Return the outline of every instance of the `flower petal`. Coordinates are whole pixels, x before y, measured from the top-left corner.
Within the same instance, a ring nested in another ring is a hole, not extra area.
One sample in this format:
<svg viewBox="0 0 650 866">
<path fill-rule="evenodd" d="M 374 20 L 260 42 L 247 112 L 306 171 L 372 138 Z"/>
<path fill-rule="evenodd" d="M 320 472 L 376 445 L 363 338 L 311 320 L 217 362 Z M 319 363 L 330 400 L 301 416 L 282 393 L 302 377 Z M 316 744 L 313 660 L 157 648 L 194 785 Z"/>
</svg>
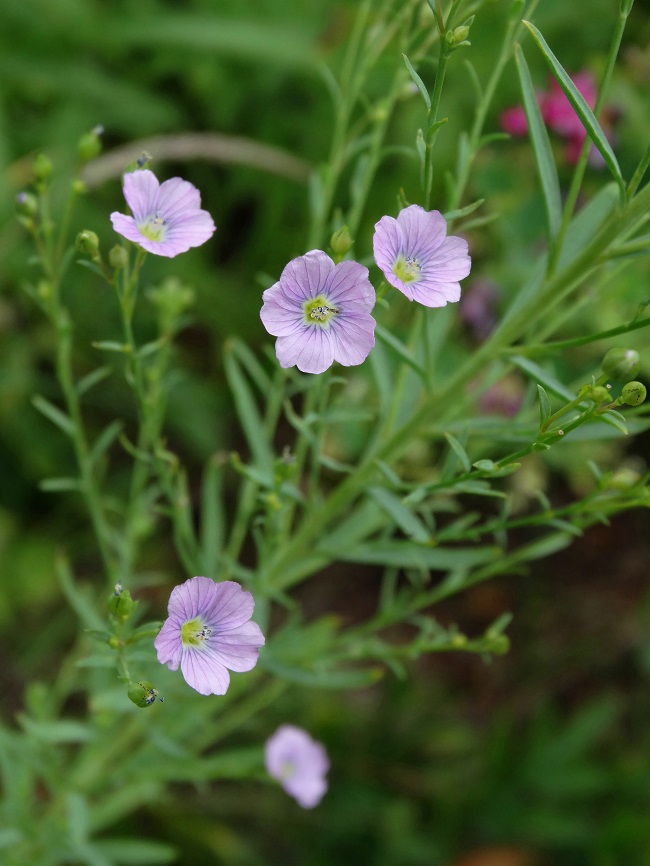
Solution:
<svg viewBox="0 0 650 866">
<path fill-rule="evenodd" d="M 303 372 L 316 374 L 323 372 L 330 367 L 334 360 L 332 340 L 329 330 L 318 326 L 309 326 L 305 325 L 303 329 L 289 336 L 278 337 L 276 344 L 276 355 L 281 366 L 285 367 L 296 366 Z"/>
<path fill-rule="evenodd" d="M 194 212 L 200 209 L 201 199 L 199 190 L 191 183 L 178 177 L 174 177 L 163 182 L 160 186 L 156 203 L 156 209 L 164 219 L 171 221 L 176 220 L 187 212 Z"/>
<path fill-rule="evenodd" d="M 222 633 L 218 633 L 215 640 L 211 640 L 206 649 L 211 656 L 228 669 L 237 672 L 245 672 L 251 670 L 257 663 L 259 656 L 259 648 L 264 645 L 265 640 L 258 625 L 253 622 L 248 622 L 235 629 Z"/>
<path fill-rule="evenodd" d="M 324 289 L 324 293 L 327 299 L 346 312 L 351 311 L 369 313 L 373 308 L 376 300 L 375 291 L 368 278 L 369 273 L 367 268 L 354 261 L 344 261 L 335 267 L 328 276 Z"/>
<path fill-rule="evenodd" d="M 110 217 L 114 230 L 129 240 L 138 244 L 142 243 L 145 239 L 138 228 L 136 223 L 133 217 L 122 214 L 118 212 L 113 212 Z"/>
<path fill-rule="evenodd" d="M 363 363 L 375 344 L 374 330 L 376 322 L 371 315 L 362 313 L 355 313 L 334 319 L 331 328 L 331 332 L 333 344 L 334 360 L 345 366 L 353 366 Z"/>
<path fill-rule="evenodd" d="M 162 664 L 167 664 L 170 670 L 177 670 L 181 659 L 182 649 L 181 636 L 180 629 L 182 624 L 172 617 L 166 620 L 154 641 L 154 646 L 156 650 L 158 661 Z"/>
<path fill-rule="evenodd" d="M 231 581 L 225 581 L 217 583 L 210 581 L 216 588 L 209 605 L 202 608 L 202 614 L 207 624 L 221 632 L 225 630 L 234 629 L 246 623 L 250 618 L 254 609 L 254 601 L 250 592 L 244 591 L 238 583 Z"/>
<path fill-rule="evenodd" d="M 280 285 L 289 299 L 303 302 L 317 297 L 322 292 L 330 272 L 335 266 L 331 258 L 319 250 L 313 250 L 302 256 L 295 258 L 286 265 L 280 277 Z"/>
<path fill-rule="evenodd" d="M 159 183 L 152 171 L 145 169 L 127 173 L 123 176 L 123 195 L 137 223 L 155 213 L 159 187 Z"/>
<path fill-rule="evenodd" d="M 205 695 L 215 694 L 224 695 L 229 687 L 230 679 L 227 669 L 210 653 L 194 647 L 184 647 L 181 659 L 181 671 L 186 682 L 199 693 Z"/>
<path fill-rule="evenodd" d="M 218 593 L 218 584 L 209 578 L 201 576 L 197 576 L 187 580 L 172 590 L 168 606 L 169 614 L 175 616 L 182 622 L 191 620 L 204 613 L 212 604 Z"/>
</svg>

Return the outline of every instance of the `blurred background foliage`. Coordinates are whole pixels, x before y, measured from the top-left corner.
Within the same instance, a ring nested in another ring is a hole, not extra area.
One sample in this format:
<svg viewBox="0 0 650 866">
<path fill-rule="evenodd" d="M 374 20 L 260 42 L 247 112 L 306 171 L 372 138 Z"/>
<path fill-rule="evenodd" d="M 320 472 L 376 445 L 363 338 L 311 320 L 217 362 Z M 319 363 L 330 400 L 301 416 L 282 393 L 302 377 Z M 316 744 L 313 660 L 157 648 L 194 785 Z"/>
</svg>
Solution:
<svg viewBox="0 0 650 866">
<path fill-rule="evenodd" d="M 79 501 L 38 491 L 42 477 L 71 474 L 73 454 L 29 402 L 36 391 L 57 402 L 50 333 L 21 286 L 31 246 L 13 217 L 14 196 L 30 183 L 33 156 L 46 150 L 60 173 L 72 172 L 79 137 L 97 124 L 103 124 L 105 153 L 157 136 L 201 133 L 247 139 L 212 141 L 211 156 L 187 158 L 174 148 L 152 163 L 160 178 L 180 174 L 197 185 L 219 228 L 213 242 L 174 261 L 174 273 L 196 293 L 193 317 L 179 338 L 179 379 L 170 394 L 169 439 L 195 472 L 212 453 L 239 447 L 221 364 L 222 344 L 234 333 L 262 352 L 272 345 L 259 320 L 260 293 L 290 258 L 304 252 L 309 209 L 308 171 L 327 159 L 333 114 L 323 65 L 336 73 L 358 3 L 296 0 L 110 0 L 5 0 L 0 6 L 0 599 L 0 690 L 5 723 L 22 707 L 25 681 L 47 679 L 71 639 L 70 621 L 53 573 L 53 558 L 61 539 L 87 579 L 92 579 L 97 554 Z M 647 519 L 644 512 L 592 531 L 586 538 L 506 585 L 479 587 L 444 610 L 470 636 L 506 608 L 515 611 L 511 654 L 489 666 L 476 657 L 428 659 L 413 667 L 408 683 L 390 679 L 354 695 L 292 689 L 271 710 L 233 738 L 265 740 L 276 724 L 295 719 L 326 743 L 332 760 L 331 792 L 315 812 L 303 812 L 274 785 L 233 782 L 171 790 L 168 800 L 115 829 L 116 836 L 141 835 L 177 846 L 169 862 L 329 864 L 508 866 L 648 866 L 650 862 L 650 662 Z M 523 141 L 492 144 L 479 161 L 468 201 L 483 196 L 502 217 L 472 234 L 473 282 L 490 280 L 498 308 L 518 286 L 538 248 L 544 218 L 530 151 Z M 627 177 L 650 139 L 650 11 L 636 0 L 609 98 L 616 111 L 615 151 Z M 618 4 L 612 0 L 543 0 L 534 20 L 567 69 L 601 71 Z M 396 149 L 383 163 L 357 241 L 357 256 L 369 256 L 373 223 L 383 212 L 395 212 L 398 188 L 417 201 L 417 165 L 405 152 L 423 119 L 421 102 L 406 90 L 388 134 Z M 120 325 L 109 289 L 83 269 L 75 269 L 65 290 L 75 317 L 79 371 L 93 368 L 99 360 L 91 341 L 116 337 Z M 639 282 L 650 275 L 643 265 L 618 277 L 606 295 L 589 294 L 566 328 L 566 336 L 618 326 L 633 317 L 640 302 Z M 458 133 L 469 121 L 473 98 L 460 51 L 448 73 L 441 111 L 450 121 L 438 139 L 434 203 L 444 211 L 444 171 L 453 164 Z M 347 566 L 303 591 L 302 602 L 315 614 L 334 609 L 349 621 L 366 614 L 374 573 Z M 591 456 L 607 469 L 625 459 L 624 445 L 581 445 L 553 450 L 551 472 L 531 460 L 529 472 L 556 499 L 585 484 L 584 458 Z M 81 202 L 77 225 L 97 232 L 106 251 L 115 241 L 107 215 L 122 206 L 120 157 L 87 178 L 93 192 Z M 509 3 L 492 0 L 479 9 L 469 51 L 479 75 L 487 75 Z M 133 417 L 132 399 L 116 378 L 111 390 L 86 402 L 89 423 L 100 430 L 108 416 Z M 555 374 L 566 383 L 589 374 L 603 354 L 599 346 L 568 352 Z M 488 129 L 497 131 L 499 111 L 519 102 L 513 67 L 505 77 Z M 379 98 L 399 58 L 386 54 L 372 75 L 368 102 Z M 166 571 L 172 554 L 163 537 L 147 551 L 150 571 Z M 523 41 L 534 80 L 541 89 L 547 81 L 541 58 Z M 643 354 L 642 380 L 650 371 L 645 330 L 627 340 Z M 153 285 L 168 272 L 166 261 L 149 260 L 146 274 Z M 144 303 L 137 327 L 146 337 L 154 309 Z M 634 443 L 635 460 L 648 458 L 648 435 Z M 455 321 L 458 340 L 471 344 L 472 331 Z M 597 190 L 603 178 L 592 168 L 585 188 Z M 419 73 L 430 85 L 436 67 L 424 63 Z M 561 181 L 570 177 L 557 142 Z M 119 462 L 114 468 L 116 490 L 121 483 Z"/>
</svg>

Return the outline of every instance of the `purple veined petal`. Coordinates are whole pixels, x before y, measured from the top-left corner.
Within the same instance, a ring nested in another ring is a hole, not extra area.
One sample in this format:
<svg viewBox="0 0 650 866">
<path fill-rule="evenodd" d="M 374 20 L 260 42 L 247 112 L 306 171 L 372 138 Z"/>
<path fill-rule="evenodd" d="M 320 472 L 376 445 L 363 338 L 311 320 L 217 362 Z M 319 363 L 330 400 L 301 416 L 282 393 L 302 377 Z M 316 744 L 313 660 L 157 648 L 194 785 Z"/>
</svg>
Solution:
<svg viewBox="0 0 650 866">
<path fill-rule="evenodd" d="M 248 622 L 236 629 L 222 633 L 218 633 L 214 639 L 207 645 L 206 651 L 227 668 L 236 672 L 246 672 L 255 667 L 259 657 L 259 648 L 264 645 L 265 640 L 258 625 L 252 622 Z"/>
<path fill-rule="evenodd" d="M 181 623 L 169 617 L 166 621 L 154 641 L 154 648 L 156 649 L 158 661 L 162 664 L 167 664 L 170 670 L 177 670 L 180 663 L 182 652 L 182 645 L 180 635 L 180 631 Z"/>
<path fill-rule="evenodd" d="M 363 363 L 375 344 L 374 330 L 376 322 L 369 314 L 354 314 L 334 321 L 331 328 L 332 340 L 334 344 L 334 359 L 344 366 L 354 366 Z"/>
<path fill-rule="evenodd" d="M 156 203 L 156 208 L 165 219 L 172 221 L 181 217 L 187 212 L 195 212 L 200 209 L 201 199 L 199 191 L 193 184 L 178 177 L 174 177 L 165 181 L 160 185 Z"/>
<path fill-rule="evenodd" d="M 471 268 L 471 259 L 468 254 L 468 242 L 462 238 L 452 236 L 445 239 L 443 243 L 427 262 L 424 271 L 424 279 L 430 272 L 437 283 L 442 283 L 446 280 L 453 282 L 463 279 L 469 275 Z"/>
<path fill-rule="evenodd" d="M 376 300 L 375 291 L 368 279 L 369 273 L 367 268 L 354 261 L 344 261 L 331 271 L 326 282 L 324 293 L 328 300 L 348 311 L 370 312 L 373 308 Z"/>
<path fill-rule="evenodd" d="M 133 217 L 121 214 L 118 212 L 113 212 L 110 217 L 114 230 L 129 240 L 135 243 L 141 243 L 143 238 Z"/>
<path fill-rule="evenodd" d="M 217 595 L 218 584 L 206 577 L 198 576 L 186 581 L 172 590 L 168 606 L 169 614 L 177 617 L 183 622 L 191 620 L 197 617 L 211 605 Z"/>
<path fill-rule="evenodd" d="M 417 259 L 424 259 L 431 255 L 442 243 L 445 237 L 447 228 L 445 218 L 436 210 L 428 212 L 418 205 L 411 205 L 400 212 L 397 219 L 403 234 L 404 242 L 403 251 Z"/>
<path fill-rule="evenodd" d="M 289 262 L 285 267 L 280 278 L 281 287 L 287 297 L 293 300 L 304 301 L 315 298 L 322 292 L 330 272 L 335 266 L 331 258 L 321 251 L 314 250 Z"/>
<path fill-rule="evenodd" d="M 375 225 L 375 233 L 373 239 L 373 247 L 375 260 L 378 266 L 387 278 L 401 252 L 404 241 L 402 231 L 395 218 L 388 216 L 383 216 Z"/>
<path fill-rule="evenodd" d="M 249 620 L 254 609 L 254 601 L 250 592 L 244 591 L 238 583 L 231 581 L 225 581 L 215 584 L 216 590 L 209 605 L 202 608 L 204 618 L 210 626 L 218 629 L 219 631 L 237 628 Z"/>
<path fill-rule="evenodd" d="M 181 659 L 181 671 L 184 678 L 189 685 L 201 694 L 206 695 L 214 694 L 219 695 L 225 694 L 229 686 L 230 678 L 227 668 L 211 654 L 200 649 L 192 647 L 184 647 Z"/>
<path fill-rule="evenodd" d="M 449 283 L 439 284 L 432 281 L 422 281 L 424 282 L 414 283 L 409 286 L 409 290 L 412 295 L 411 299 L 425 306 L 433 308 L 443 307 L 449 302 L 456 302 L 460 299 L 461 289 L 459 283 Z"/>
<path fill-rule="evenodd" d="M 135 219 L 136 223 L 155 213 L 159 188 L 159 183 L 153 172 L 147 169 L 126 173 L 123 178 L 123 193 L 126 201 Z"/>
<path fill-rule="evenodd" d="M 316 374 L 321 373 L 330 367 L 334 360 L 332 342 L 327 331 L 319 326 L 306 326 L 303 331 L 287 337 L 279 337 L 276 343 L 276 354 L 282 367 L 296 366 L 303 372 Z"/>
<path fill-rule="evenodd" d="M 260 317 L 267 332 L 276 337 L 283 336 L 289 336 L 305 328 L 304 317 L 304 312 L 296 310 L 295 308 L 290 310 L 274 302 L 266 301 L 260 312 Z"/>
</svg>

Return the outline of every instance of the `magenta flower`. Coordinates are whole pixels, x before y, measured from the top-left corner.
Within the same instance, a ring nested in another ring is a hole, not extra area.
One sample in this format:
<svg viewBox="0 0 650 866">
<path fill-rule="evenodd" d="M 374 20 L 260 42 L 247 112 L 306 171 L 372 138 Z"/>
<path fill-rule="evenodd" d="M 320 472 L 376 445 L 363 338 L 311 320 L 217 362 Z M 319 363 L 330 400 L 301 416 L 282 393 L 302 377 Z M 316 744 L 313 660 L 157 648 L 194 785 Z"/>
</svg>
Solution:
<svg viewBox="0 0 650 866">
<path fill-rule="evenodd" d="M 205 242 L 211 237 L 216 228 L 210 214 L 200 208 L 200 193 L 192 184 L 178 177 L 169 179 L 161 184 L 150 170 L 144 169 L 125 174 L 123 188 L 124 196 L 133 216 L 129 216 L 116 212 L 110 214 L 114 230 L 151 253 L 167 257 L 173 257 Z"/>
<path fill-rule="evenodd" d="M 281 725 L 265 744 L 265 764 L 267 772 L 280 783 L 286 792 L 291 796 L 304 808 L 313 808 L 319 803 L 327 788 L 326 774 L 329 768 L 329 762 L 324 746 L 315 741 L 303 729 L 290 725 Z"/>
<path fill-rule="evenodd" d="M 168 607 L 169 616 L 154 642 L 159 662 L 168 666 L 172 670 L 177 670 L 180 665 L 183 676 L 188 684 L 202 695 L 225 694 L 230 682 L 228 669 L 239 672 L 249 671 L 257 664 L 258 650 L 265 642 L 259 626 L 250 620 L 254 606 L 252 595 L 242 589 L 240 585 L 232 581 L 216 582 L 207 577 L 199 576 L 189 579 L 172 590 Z"/>
<path fill-rule="evenodd" d="M 263 293 L 263 306 L 259 315 L 267 331 L 278 338 L 276 342 L 276 354 L 281 367 L 297 366 L 302 372 L 317 374 L 324 371 L 336 361 L 345 366 L 359 365 L 364 361 L 373 347 L 375 322 L 370 314 L 375 304 L 375 292 L 368 279 L 368 270 L 357 262 L 347 261 L 336 264 L 322 251 L 314 250 L 289 262 L 280 276 L 280 280 Z"/>
<path fill-rule="evenodd" d="M 426 211 L 418 205 L 412 205 L 400 211 L 397 218 L 384 216 L 376 223 L 373 243 L 375 260 L 388 282 L 404 294 L 409 300 L 418 302 L 428 307 L 440 307 L 460 299 L 460 281 L 469 274 L 471 267 L 467 241 L 458 237 L 446 237 L 446 221 L 438 211 Z"/>
</svg>

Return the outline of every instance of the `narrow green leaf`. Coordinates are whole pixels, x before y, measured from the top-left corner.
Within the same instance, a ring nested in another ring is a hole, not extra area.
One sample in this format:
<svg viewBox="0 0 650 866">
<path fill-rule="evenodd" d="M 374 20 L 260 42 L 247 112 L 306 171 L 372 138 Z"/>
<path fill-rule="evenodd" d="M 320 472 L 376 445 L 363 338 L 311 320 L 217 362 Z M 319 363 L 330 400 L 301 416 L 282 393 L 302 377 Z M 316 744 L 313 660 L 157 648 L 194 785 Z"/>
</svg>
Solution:
<svg viewBox="0 0 650 866">
<path fill-rule="evenodd" d="M 201 493 L 201 523 L 200 528 L 201 546 L 204 574 L 216 576 L 219 559 L 223 548 L 225 526 L 226 522 L 223 498 L 223 472 L 224 462 L 220 455 L 214 455 L 207 461 L 203 475 Z"/>
<path fill-rule="evenodd" d="M 556 378 L 550 373 L 531 360 L 522 356 L 514 356 L 510 359 L 512 363 L 539 385 L 540 383 L 549 391 L 570 403 L 575 398 L 575 394 L 570 391 Z"/>
<path fill-rule="evenodd" d="M 113 866 L 161 866 L 178 862 L 179 850 L 173 846 L 167 843 L 146 839 L 112 838 L 94 839 L 93 848 Z"/>
<path fill-rule="evenodd" d="M 96 369 L 77 382 L 76 389 L 78 396 L 83 396 L 86 392 L 109 376 L 113 370 L 107 364 Z"/>
<path fill-rule="evenodd" d="M 93 464 L 97 462 L 106 452 L 122 431 L 123 427 L 123 422 L 119 419 L 114 421 L 105 428 L 95 441 L 90 452 L 90 458 Z"/>
<path fill-rule="evenodd" d="M 375 683 L 383 676 L 382 668 L 375 667 L 353 670 L 312 670 L 296 667 L 276 661 L 265 655 L 259 662 L 260 666 L 280 678 L 301 685 L 310 687 L 339 689 L 362 688 Z"/>
<path fill-rule="evenodd" d="M 622 415 L 614 410 L 607 411 L 608 412 L 595 416 L 601 421 L 612 426 L 624 435 L 628 436 L 628 431 L 626 421 Z"/>
<path fill-rule="evenodd" d="M 272 470 L 273 455 L 265 436 L 263 423 L 250 387 L 235 356 L 230 342 L 224 347 L 224 363 L 226 376 L 234 397 L 236 409 L 253 458 L 259 469 L 270 475 Z"/>
<path fill-rule="evenodd" d="M 466 473 L 471 471 L 471 462 L 465 450 L 458 440 L 451 434 L 446 432 L 444 435 L 448 442 L 450 447 L 453 451 L 458 459 L 463 469 Z"/>
<path fill-rule="evenodd" d="M 515 48 L 515 55 L 519 76 L 524 108 L 527 120 L 529 133 L 534 153 L 546 209 L 549 244 L 557 235 L 561 221 L 562 208 L 559 181 L 546 126 L 543 120 L 535 91 L 524 55 L 518 44 Z"/>
<path fill-rule="evenodd" d="M 45 492 L 58 492 L 77 491 L 81 488 L 81 483 L 80 479 L 69 477 L 62 477 L 56 478 L 43 479 L 39 484 L 39 489 Z"/>
<path fill-rule="evenodd" d="M 114 341 L 97 341 L 90 344 L 95 348 L 104 351 L 116 352 L 123 354 L 131 354 L 130 348 L 125 344 Z"/>
<path fill-rule="evenodd" d="M 431 107 L 431 102 L 429 94 L 423 81 L 414 68 L 406 54 L 403 53 L 402 55 L 409 74 L 416 85 L 426 105 L 427 111 L 430 111 Z"/>
<path fill-rule="evenodd" d="M 435 132 L 437 135 L 438 130 L 448 122 L 448 118 L 446 117 L 433 122 L 427 127 L 427 132 L 428 136 L 432 136 Z"/>
<path fill-rule="evenodd" d="M 569 76 L 553 53 L 540 32 L 534 25 L 527 21 L 523 21 L 536 42 L 559 85 L 579 117 L 589 136 L 602 155 L 612 175 L 621 189 L 625 192 L 625 184 L 615 155 L 604 133 L 590 107 Z"/>
<path fill-rule="evenodd" d="M 423 369 L 413 358 L 404 344 L 391 333 L 382 326 L 377 325 L 375 331 L 376 336 L 387 346 L 391 349 L 410 367 L 424 380 L 426 375 Z"/>
<path fill-rule="evenodd" d="M 90 601 L 84 587 L 76 585 L 68 563 L 63 555 L 58 555 L 55 560 L 55 570 L 64 594 L 68 602 L 86 628 L 100 630 L 105 629 L 105 623 L 96 611 L 94 603 Z"/>
<path fill-rule="evenodd" d="M 543 387 L 539 384 L 537 384 L 539 402 L 540 416 L 540 429 L 551 415 L 551 408 L 547 393 Z"/>
<path fill-rule="evenodd" d="M 361 544 L 342 552 L 339 558 L 345 561 L 358 562 L 403 568 L 422 568 L 440 571 L 470 567 L 489 562 L 500 556 L 501 550 L 495 547 L 478 547 L 456 548 L 428 547 L 416 544 L 410 541 L 386 540 L 380 540 Z"/>
<path fill-rule="evenodd" d="M 53 404 L 40 395 L 34 395 L 31 402 L 33 406 L 68 436 L 73 437 L 74 433 L 74 426 L 72 421 L 69 416 L 64 413 Z"/>
<path fill-rule="evenodd" d="M 72 720 L 59 720 L 42 722 L 34 720 L 22 714 L 19 719 L 23 728 L 31 735 L 41 741 L 51 743 L 67 743 L 86 742 L 94 739 L 95 733 L 92 727 L 84 723 Z"/>
<path fill-rule="evenodd" d="M 481 198 L 473 202 L 469 205 L 463 208 L 445 212 L 443 215 L 446 221 L 455 220 L 469 215 L 479 208 L 486 200 Z"/>
<path fill-rule="evenodd" d="M 431 544 L 432 540 L 430 532 L 418 517 L 405 505 L 401 499 L 383 487 L 370 487 L 367 492 L 373 498 L 384 512 L 389 515 L 398 527 L 408 536 L 418 543 L 425 544 Z"/>
</svg>

